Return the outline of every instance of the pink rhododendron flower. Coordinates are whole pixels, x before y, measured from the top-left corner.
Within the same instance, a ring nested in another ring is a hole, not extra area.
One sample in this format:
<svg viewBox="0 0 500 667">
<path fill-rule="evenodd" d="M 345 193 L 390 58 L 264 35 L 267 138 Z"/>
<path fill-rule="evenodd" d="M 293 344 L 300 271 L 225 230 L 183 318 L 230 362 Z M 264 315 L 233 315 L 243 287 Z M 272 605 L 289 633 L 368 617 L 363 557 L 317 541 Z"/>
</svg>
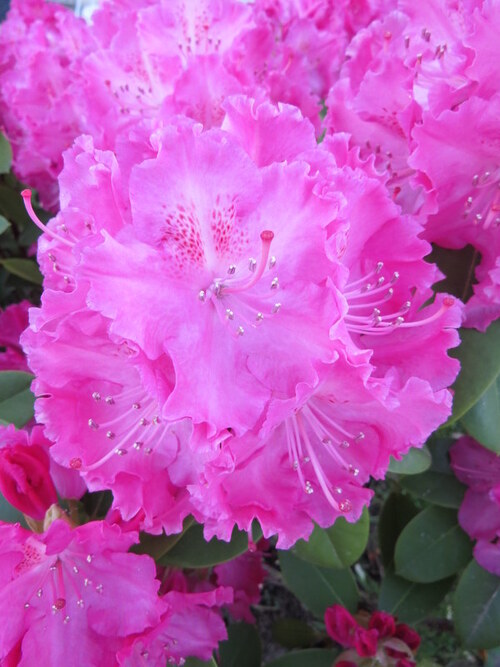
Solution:
<svg viewBox="0 0 500 667">
<path fill-rule="evenodd" d="M 483 447 L 469 436 L 463 436 L 450 448 L 451 466 L 458 479 L 468 486 L 465 496 L 459 511 L 459 521 L 462 528 L 468 533 L 470 537 L 477 540 L 474 550 L 474 556 L 481 566 L 500 577 L 500 548 L 497 543 L 500 532 L 500 462 L 497 455 Z"/>
<path fill-rule="evenodd" d="M 250 606 L 259 602 L 261 594 L 261 590 L 266 574 L 262 564 L 262 553 L 258 548 L 253 551 L 249 551 L 228 562 L 220 564 L 213 568 L 218 585 L 232 588 L 234 592 L 234 600 L 228 605 L 228 609 L 233 619 L 238 620 L 243 620 L 249 623 L 255 622 Z"/>
<path fill-rule="evenodd" d="M 155 579 L 154 561 L 148 557 L 125 553 L 137 537 L 134 533 L 122 534 L 119 527 L 96 521 L 73 529 L 64 521 L 56 520 L 45 534 L 34 535 L 16 525 L 0 525 L 0 556 L 1 568 L 0 617 L 2 621 L 0 635 L 0 659 L 10 658 L 12 664 L 22 667 L 36 663 L 42 667 L 67 664 L 70 655 L 73 663 L 108 667 L 116 663 L 115 654 L 125 643 L 127 637 L 157 625 L 160 619 L 161 607 L 157 595 L 159 584 Z"/>
<path fill-rule="evenodd" d="M 57 210 L 58 198 L 57 177 L 62 167 L 62 153 L 81 131 L 81 120 L 77 112 L 74 98 L 78 87 L 79 63 L 89 45 L 88 29 L 83 21 L 75 17 L 73 13 L 57 4 L 38 0 L 13 0 L 7 20 L 0 25 L 0 119 L 13 148 L 13 168 L 17 176 L 38 190 L 43 206 L 51 210 Z"/>
<path fill-rule="evenodd" d="M 129 640 L 128 645 L 118 653 L 118 665 L 125 667 L 141 667 L 146 664 L 152 667 L 164 667 L 166 660 L 169 664 L 184 665 L 186 657 L 194 656 L 204 660 L 209 660 L 218 643 L 228 637 L 225 625 L 217 610 L 221 606 L 232 602 L 233 597 L 231 588 L 220 587 L 212 591 L 197 593 L 180 592 L 172 589 L 160 598 L 167 608 L 157 625 L 149 631 Z"/>
<path fill-rule="evenodd" d="M 411 164 L 425 174 L 430 181 L 439 207 L 438 212 L 430 216 L 426 228 L 426 236 L 432 241 L 443 247 L 461 248 L 470 243 L 476 250 L 480 260 L 474 272 L 478 284 L 473 285 L 473 295 L 467 303 L 465 324 L 484 331 L 491 322 L 500 316 L 500 241 L 498 230 L 500 223 L 500 161 L 498 157 L 500 144 L 500 93 L 487 100 L 472 98 L 464 102 L 454 111 L 443 111 L 437 118 L 429 114 L 424 115 L 423 123 L 412 132 L 418 145 L 411 158 Z"/>
<path fill-rule="evenodd" d="M 205 535 L 229 539 L 235 524 L 248 531 L 257 517 L 266 536 L 277 533 L 282 548 L 309 534 L 314 522 L 329 526 L 339 514 L 356 521 L 372 493 L 362 486 L 372 477 L 384 477 L 391 455 L 398 457 L 419 444 L 450 414 L 450 396 L 447 390 L 459 367 L 446 353 L 456 342 L 461 310 L 452 298 L 441 296 L 424 309 L 439 272 L 423 260 L 430 246 L 419 238 L 420 224 L 407 216 L 404 221 L 378 179 L 338 141 L 317 147 L 312 126 L 291 107 L 278 107 L 238 97 L 228 102 L 223 129 L 206 130 L 182 117 L 168 123 L 132 122 L 112 151 L 97 151 L 88 137 L 80 139 L 66 157 L 67 165 L 61 176 L 61 210 L 39 245 L 39 260 L 47 278 L 43 302 L 23 340 L 37 376 L 37 413 L 54 445 L 51 453 L 59 463 L 79 470 L 90 490 L 109 488 L 125 522 L 140 516 L 145 530 L 176 532 L 189 512 L 205 525 Z"/>
<path fill-rule="evenodd" d="M 413 5 L 408 2 L 399 3 L 398 11 L 391 12 L 358 33 L 347 50 L 349 58 L 343 67 L 339 82 L 332 88 L 327 103 L 329 108 L 327 122 L 330 130 L 351 132 L 353 144 L 359 146 L 362 156 L 373 155 L 378 168 L 384 171 L 388 186 L 396 200 L 406 211 L 421 214 L 425 223 L 425 238 L 441 246 L 458 249 L 470 244 L 477 250 L 479 262 L 475 272 L 474 294 L 467 304 L 465 324 L 483 330 L 500 315 L 500 271 L 497 227 L 498 189 L 498 97 L 490 84 L 495 75 L 495 61 L 479 41 L 482 34 L 487 39 L 485 20 L 500 21 L 500 16 L 487 4 L 468 2 L 446 3 L 439 7 L 429 2 Z M 378 95 L 383 80 L 384 96 Z"/>
<path fill-rule="evenodd" d="M 0 353 L 0 370 L 7 370 L 28 371 L 27 362 L 19 341 L 21 334 L 28 325 L 28 311 L 32 304 L 25 300 L 19 303 L 9 305 L 6 309 L 0 312 L 0 346 L 6 349 Z"/>
</svg>

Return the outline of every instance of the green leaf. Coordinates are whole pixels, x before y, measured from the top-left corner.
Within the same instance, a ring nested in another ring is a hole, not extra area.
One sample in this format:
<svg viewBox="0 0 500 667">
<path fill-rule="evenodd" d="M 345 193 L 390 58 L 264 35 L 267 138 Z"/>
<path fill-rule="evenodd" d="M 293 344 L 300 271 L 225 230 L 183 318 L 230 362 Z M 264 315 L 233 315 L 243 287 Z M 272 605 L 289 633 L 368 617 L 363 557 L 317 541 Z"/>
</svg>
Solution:
<svg viewBox="0 0 500 667">
<path fill-rule="evenodd" d="M 457 513 L 453 510 L 432 506 L 419 513 L 403 530 L 396 543 L 395 556 L 396 574 L 411 581 L 425 583 L 435 582 L 453 575 L 468 563 L 472 554 L 472 546 L 470 540 L 457 523 Z"/>
<path fill-rule="evenodd" d="M 196 524 L 191 527 L 173 547 L 157 561 L 162 565 L 173 565 L 185 568 L 205 568 L 219 563 L 226 562 L 245 552 L 248 548 L 248 536 L 246 532 L 240 531 L 234 528 L 230 542 L 226 542 L 212 538 L 208 543 L 203 536 L 203 526 Z"/>
<path fill-rule="evenodd" d="M 22 278 L 27 281 L 38 285 L 42 285 L 43 277 L 35 261 L 29 259 L 19 258 L 0 259 L 0 265 L 3 265 L 6 270 L 14 275 Z"/>
<path fill-rule="evenodd" d="M 389 465 L 389 472 L 405 475 L 414 475 L 419 474 L 425 471 L 431 466 L 432 460 L 431 454 L 428 448 L 425 446 L 421 448 L 411 448 L 407 454 L 399 462 L 392 456 Z"/>
<path fill-rule="evenodd" d="M 439 605 L 449 591 L 456 578 L 452 577 L 430 584 L 424 584 L 412 582 L 395 575 L 393 571 L 388 568 L 382 581 L 379 597 L 378 608 L 397 616 L 399 621 L 412 624 L 429 617 L 430 613 Z"/>
<path fill-rule="evenodd" d="M 462 341 L 460 346 L 451 352 L 452 356 L 458 357 L 461 363 L 461 371 L 453 387 L 454 392 L 453 409 L 452 415 L 446 425 L 451 424 L 464 415 L 481 397 L 496 380 L 500 372 L 500 346 L 498 342 L 500 338 L 500 319 L 491 324 L 483 334 L 474 329 L 461 329 L 461 336 Z"/>
<path fill-rule="evenodd" d="M 468 412 L 462 417 L 462 422 L 468 433 L 478 441 L 485 447 L 500 455 L 500 378 L 497 378 Z"/>
<path fill-rule="evenodd" d="M 219 661 L 220 667 L 261 667 L 261 651 L 260 640 L 255 626 L 244 623 L 231 624 L 228 628 L 228 640 L 221 642 L 219 646 Z"/>
<path fill-rule="evenodd" d="M 320 567 L 345 568 L 356 562 L 365 550 L 369 533 L 369 516 L 366 507 L 357 523 L 348 523 L 344 517 L 339 517 L 329 529 L 323 529 L 318 526 L 315 527 L 308 541 L 299 540 L 293 550 L 299 557 Z"/>
<path fill-rule="evenodd" d="M 139 543 L 132 546 L 130 550 L 135 553 L 140 554 L 149 554 L 154 560 L 158 561 L 182 539 L 187 531 L 194 524 L 194 519 L 190 516 L 184 519 L 183 526 L 183 530 L 177 534 L 167 535 L 163 533 L 160 535 L 153 535 L 141 531 Z"/>
<path fill-rule="evenodd" d="M 0 235 L 4 233 L 4 232 L 11 227 L 10 223 L 6 218 L 1 215 L 0 216 Z"/>
<path fill-rule="evenodd" d="M 498 647 L 500 642 L 500 578 L 488 572 L 480 567 L 473 559 L 461 576 L 453 600 L 453 615 L 456 629 L 465 647 L 486 649 Z"/>
<path fill-rule="evenodd" d="M 470 244 L 460 249 L 447 249 L 437 246 L 433 246 L 433 250 L 431 254 L 426 257 L 426 260 L 438 265 L 439 269 L 444 273 L 445 278 L 434 285 L 433 290 L 440 292 L 445 292 L 453 295 L 465 302 L 473 295 L 473 284 L 478 282 L 474 277 L 475 269 L 481 258 L 479 252 Z"/>
<path fill-rule="evenodd" d="M 283 576 L 289 588 L 313 613 L 322 618 L 327 608 L 336 603 L 346 607 L 354 613 L 357 608 L 359 596 L 354 577 L 349 569 L 341 570 L 326 568 L 321 568 L 305 561 L 288 551 L 279 551 L 279 560 Z"/>
<path fill-rule="evenodd" d="M 466 489 L 455 477 L 450 474 L 436 472 L 431 470 L 416 476 L 408 477 L 401 480 L 401 486 L 414 495 L 432 504 L 448 508 L 453 508 L 458 509 L 462 503 Z"/>
<path fill-rule="evenodd" d="M 488 650 L 485 663 L 484 662 L 484 667 L 500 667 L 500 648 L 493 648 L 495 649 Z"/>
<path fill-rule="evenodd" d="M 309 650 L 291 652 L 276 659 L 266 664 L 266 667 L 331 667 L 337 655 L 337 652 L 325 649 L 307 649 Z"/>
<path fill-rule="evenodd" d="M 21 523 L 25 527 L 27 527 L 22 513 L 11 505 L 5 498 L 1 493 L 0 495 L 0 521 L 8 523 Z"/>
<path fill-rule="evenodd" d="M 15 223 L 23 229 L 28 226 L 34 226 L 26 211 L 22 198 L 19 192 L 11 187 L 0 183 L 0 212 L 13 223 Z"/>
<path fill-rule="evenodd" d="M 305 648 L 310 646 L 316 642 L 317 638 L 317 634 L 313 628 L 303 621 L 292 618 L 280 618 L 274 622 L 271 630 L 273 640 L 288 649 L 299 648 Z"/>
<path fill-rule="evenodd" d="M 17 371 L 0 371 L 0 420 L 7 423 L 12 423 L 19 428 L 23 426 L 33 418 L 34 414 L 34 397 L 29 387 L 34 377 L 29 373 Z"/>
<path fill-rule="evenodd" d="M 218 667 L 216 662 L 214 658 L 209 661 L 202 661 L 197 658 L 190 657 L 186 661 L 184 667 Z"/>
<path fill-rule="evenodd" d="M 378 532 L 379 542 L 383 564 L 387 567 L 393 563 L 395 546 L 398 538 L 404 527 L 418 514 L 418 510 L 411 498 L 406 495 L 399 493 L 392 493 L 388 498 L 384 504 L 381 511 L 378 526 Z"/>
<path fill-rule="evenodd" d="M 9 172 L 11 167 L 12 159 L 12 150 L 10 144 L 5 136 L 0 132 L 0 174 L 5 174 Z"/>
</svg>

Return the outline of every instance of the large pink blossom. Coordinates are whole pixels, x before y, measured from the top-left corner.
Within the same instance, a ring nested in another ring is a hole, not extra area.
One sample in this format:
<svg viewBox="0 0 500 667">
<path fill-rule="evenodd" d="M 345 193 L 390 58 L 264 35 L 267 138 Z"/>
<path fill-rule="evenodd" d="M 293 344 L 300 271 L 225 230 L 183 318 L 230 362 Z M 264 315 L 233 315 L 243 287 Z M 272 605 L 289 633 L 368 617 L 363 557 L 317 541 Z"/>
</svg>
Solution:
<svg viewBox="0 0 500 667">
<path fill-rule="evenodd" d="M 459 365 L 445 354 L 456 342 L 461 309 L 447 296 L 424 308 L 439 273 L 422 258 L 430 251 L 417 220 L 402 215 L 373 171 L 336 139 L 317 147 L 312 126 L 293 107 L 263 104 L 241 97 L 228 101 L 222 128 L 205 131 L 184 117 L 156 125 L 142 120 L 118 135 L 114 151 L 97 151 L 89 138 L 81 138 L 67 156 L 61 179 L 61 211 L 38 246 L 40 263 L 47 276 L 44 297 L 24 341 L 37 381 L 37 416 L 54 442 L 52 452 L 58 463 L 78 469 L 91 490 L 112 488 L 115 506 L 126 521 L 139 517 L 147 530 L 178 531 L 189 511 L 205 524 L 206 536 L 229 538 L 235 523 L 247 531 L 256 517 L 267 535 L 278 533 L 283 547 L 310 533 L 314 521 L 329 526 L 339 514 L 355 521 L 371 494 L 363 485 L 372 477 L 384 477 L 390 458 L 421 444 L 450 412 L 450 396 L 446 389 L 454 380 Z"/>
<path fill-rule="evenodd" d="M 17 176 L 38 190 L 43 204 L 47 209 L 56 210 L 58 197 L 57 178 L 62 166 L 62 153 L 80 132 L 82 124 L 75 105 L 75 95 L 78 90 L 79 63 L 89 45 L 88 31 L 83 21 L 76 18 L 70 10 L 43 0 L 13 0 L 7 20 L 0 25 L 0 121 L 12 145 L 14 158 L 13 167 Z"/>
<path fill-rule="evenodd" d="M 459 511 L 459 520 L 460 524 L 470 537 L 477 540 L 474 550 L 474 556 L 481 566 L 500 577 L 500 548 L 497 543 L 500 535 L 500 462 L 497 455 L 483 447 L 470 437 L 464 436 L 455 443 L 450 450 L 452 468 L 459 480 L 468 486 L 465 496 Z"/>
<path fill-rule="evenodd" d="M 6 349 L 0 353 L 0 370 L 7 370 L 28 371 L 27 362 L 19 341 L 21 334 L 28 325 L 28 311 L 31 305 L 28 301 L 25 300 L 18 303 L 10 305 L 4 310 L 0 312 L 0 346 Z"/>
<path fill-rule="evenodd" d="M 126 553 L 136 538 L 135 533 L 122 534 L 119 527 L 96 521 L 73 529 L 63 520 L 56 520 L 45 534 L 34 535 L 16 525 L 1 524 L 0 529 L 1 590 L 0 595 L 0 660 L 10 659 L 10 664 L 25 667 L 36 663 L 42 667 L 66 664 L 91 665 L 106 667 L 116 664 L 115 654 L 124 645 L 127 637 L 154 626 L 159 622 L 162 608 L 157 597 L 159 583 L 155 578 L 155 564 L 149 557 Z"/>
</svg>

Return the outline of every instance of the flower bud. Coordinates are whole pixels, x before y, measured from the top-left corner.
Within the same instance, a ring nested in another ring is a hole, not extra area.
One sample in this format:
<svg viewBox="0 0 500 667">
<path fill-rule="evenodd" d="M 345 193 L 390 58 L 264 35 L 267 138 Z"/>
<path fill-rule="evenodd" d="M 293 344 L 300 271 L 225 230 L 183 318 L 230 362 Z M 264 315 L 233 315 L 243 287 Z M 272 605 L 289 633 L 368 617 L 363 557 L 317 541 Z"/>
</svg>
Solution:
<svg viewBox="0 0 500 667">
<path fill-rule="evenodd" d="M 395 634 L 396 628 L 394 617 L 386 612 L 381 611 L 377 611 L 372 614 L 368 626 L 369 630 L 374 629 L 378 632 L 379 638 L 383 639 L 384 638 L 391 637 Z"/>
<path fill-rule="evenodd" d="M 354 647 L 354 637 L 358 624 L 354 618 L 344 607 L 336 604 L 326 610 L 325 615 L 325 621 L 326 629 L 330 637 L 343 646 L 350 647 Z"/>
<path fill-rule="evenodd" d="M 412 628 L 405 624 L 401 623 L 396 626 L 395 636 L 405 643 L 409 647 L 411 651 L 415 652 L 418 648 L 420 644 L 420 637 L 418 633 Z"/>
<path fill-rule="evenodd" d="M 40 446 L 9 442 L 0 449 L 0 490 L 9 503 L 22 512 L 37 520 L 43 520 L 46 511 L 52 504 L 57 502 L 57 494 L 49 472 L 49 459 L 46 453 Z"/>
<path fill-rule="evenodd" d="M 364 657 L 371 657 L 375 656 L 377 652 L 378 636 L 378 632 L 375 630 L 367 630 L 359 626 L 356 630 L 354 641 L 355 649 L 359 656 Z"/>
</svg>

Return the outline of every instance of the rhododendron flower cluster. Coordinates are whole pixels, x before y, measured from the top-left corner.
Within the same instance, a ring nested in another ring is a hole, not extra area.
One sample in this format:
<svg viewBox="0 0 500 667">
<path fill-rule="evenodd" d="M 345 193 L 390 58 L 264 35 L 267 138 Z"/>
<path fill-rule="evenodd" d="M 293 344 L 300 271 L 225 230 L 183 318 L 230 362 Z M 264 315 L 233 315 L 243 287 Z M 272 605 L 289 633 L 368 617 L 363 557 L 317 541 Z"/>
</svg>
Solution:
<svg viewBox="0 0 500 667">
<path fill-rule="evenodd" d="M 362 486 L 372 476 L 384 476 L 391 455 L 399 456 L 420 443 L 449 415 L 450 395 L 445 389 L 454 379 L 458 366 L 445 352 L 458 341 L 453 330 L 460 322 L 459 304 L 446 295 L 422 310 L 438 273 L 423 260 L 429 245 L 415 236 L 420 230 L 417 220 L 405 219 L 415 234 L 389 247 L 383 238 L 398 238 L 401 216 L 380 183 L 361 168 L 345 166 L 340 146 L 316 147 L 313 128 L 292 109 L 239 97 L 229 100 L 223 129 L 205 129 L 184 118 L 162 119 L 154 130 L 149 123 L 138 123 L 131 148 L 129 128 L 115 151 L 98 151 L 90 138 L 79 139 L 67 156 L 60 182 L 62 207 L 39 246 L 39 263 L 49 271 L 42 304 L 23 340 L 36 378 L 37 414 L 53 444 L 52 455 L 61 464 L 79 471 L 90 490 L 112 489 L 115 506 L 127 521 L 140 514 L 143 529 L 177 533 L 189 512 L 205 525 L 205 535 L 229 539 L 235 524 L 248 531 L 257 518 L 266 537 L 277 533 L 282 547 L 310 534 L 313 524 L 329 525 L 341 514 L 355 521 L 371 494 Z M 441 368 L 439 380 L 432 373 L 437 354 Z M 144 493 L 153 483 L 157 490 L 152 499 Z M 32 217 L 29 191 L 23 193 Z"/>
<path fill-rule="evenodd" d="M 489 0 L 413 4 L 405 0 L 102 0 L 88 23 L 54 1 L 12 0 L 7 20 L 0 25 L 0 310 L 0 493 L 31 529 L 0 522 L 1 594 L 0 664 L 132 667 L 183 665 L 190 656 L 209 661 L 228 635 L 225 624 L 253 623 L 263 584 L 288 548 L 301 558 L 323 538 L 334 547 L 333 568 L 353 565 L 356 546 L 338 550 L 334 540 L 358 539 L 378 479 L 434 456 L 416 451 L 451 417 L 460 325 L 484 331 L 500 314 L 499 82 L 494 49 L 500 14 Z M 413 667 L 419 634 L 384 611 L 356 617 L 336 604 L 325 612 L 326 633 L 346 649 L 334 663 L 344 667 L 363 663 Z M 499 577 L 496 460 L 467 436 L 451 447 L 453 470 L 469 487 L 459 515 L 462 527 L 476 540 L 476 560 Z M 451 294 L 436 287 L 447 275 L 432 260 L 442 248 L 473 253 L 464 283 Z M 395 554 L 382 558 L 384 572 L 402 586 L 395 544 L 409 529 L 399 517 L 391 533 Z M 30 397 L 5 397 L 5 380 L 28 383 L 33 373 L 34 414 Z M 318 547 L 310 562 L 321 568 L 332 550 Z M 2 203 L 4 190 L 14 194 L 15 214 Z M 16 279 L 35 284 L 27 302 Z M 8 140 L 12 148 L 12 175 L 2 151 Z M 34 254 L 28 218 L 40 233 Z M 437 581 L 431 577 L 408 579 L 409 586 Z M 9 400 L 23 402 L 23 410 L 9 412 Z"/>
</svg>

